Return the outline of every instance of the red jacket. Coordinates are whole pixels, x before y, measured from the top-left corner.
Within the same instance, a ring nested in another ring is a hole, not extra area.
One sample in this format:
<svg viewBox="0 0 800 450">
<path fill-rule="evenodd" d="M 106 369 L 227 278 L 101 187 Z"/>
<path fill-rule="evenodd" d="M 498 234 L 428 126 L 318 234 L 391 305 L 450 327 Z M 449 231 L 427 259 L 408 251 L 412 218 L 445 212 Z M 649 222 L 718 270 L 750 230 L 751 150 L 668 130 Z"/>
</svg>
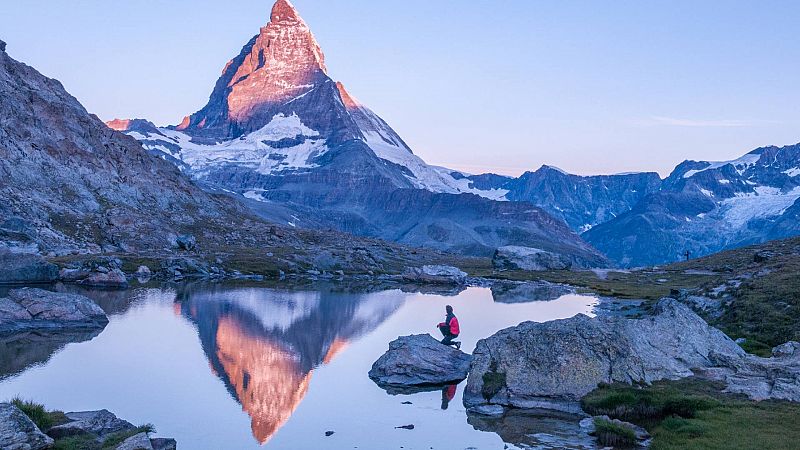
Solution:
<svg viewBox="0 0 800 450">
<path fill-rule="evenodd" d="M 449 323 L 450 331 L 451 335 L 459 335 L 460 333 L 460 328 L 459 323 L 457 317 L 453 316 Z M 440 327 L 444 326 L 448 326 L 448 324 L 443 322 L 438 325 Z"/>
</svg>

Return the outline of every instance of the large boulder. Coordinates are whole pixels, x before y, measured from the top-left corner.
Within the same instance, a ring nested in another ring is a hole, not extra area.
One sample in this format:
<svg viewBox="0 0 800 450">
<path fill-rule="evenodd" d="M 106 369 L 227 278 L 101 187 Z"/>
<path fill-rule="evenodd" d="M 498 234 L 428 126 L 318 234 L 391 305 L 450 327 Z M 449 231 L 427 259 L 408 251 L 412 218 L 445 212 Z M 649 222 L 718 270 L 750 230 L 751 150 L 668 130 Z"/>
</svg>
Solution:
<svg viewBox="0 0 800 450">
<path fill-rule="evenodd" d="M 142 432 L 128 438 L 115 448 L 115 450 L 154 450 L 154 448 L 149 437 L 147 433 Z"/>
<path fill-rule="evenodd" d="M 17 450 L 37 450 L 50 448 L 54 441 L 40 430 L 22 411 L 12 404 L 8 403 L 0 403 L 0 449 Z"/>
<path fill-rule="evenodd" d="M 495 269 L 500 270 L 516 270 L 537 271 L 560 270 L 568 270 L 572 268 L 572 261 L 568 258 L 562 255 L 534 248 L 515 246 L 505 246 L 497 249 L 494 254 L 492 262 Z"/>
<path fill-rule="evenodd" d="M 0 333 L 10 333 L 29 330 L 71 330 L 104 328 L 108 321 L 107 316 L 99 306 L 88 298 L 81 295 L 59 293 L 33 288 L 23 288 L 10 291 L 7 298 L 0 298 Z"/>
<path fill-rule="evenodd" d="M 471 356 L 452 347 L 444 345 L 429 335 L 425 334 L 400 337 L 389 344 L 389 350 L 376 361 L 369 372 L 369 377 L 378 384 L 384 387 L 406 387 L 440 385 L 461 381 L 466 378 L 470 366 Z"/>
<path fill-rule="evenodd" d="M 72 412 L 65 413 L 70 422 L 53 427 L 48 430 L 48 434 L 52 437 L 59 438 L 83 434 L 92 434 L 101 437 L 114 433 L 133 430 L 135 426 L 129 422 L 119 418 L 107 410 Z"/>
<path fill-rule="evenodd" d="M 0 284 L 17 284 L 40 283 L 55 282 L 58 278 L 58 266 L 47 262 L 41 257 L 33 254 L 21 254 L 0 250 Z"/>
<path fill-rule="evenodd" d="M 548 408 L 571 412 L 579 412 L 578 400 L 602 383 L 648 383 L 665 379 L 677 379 L 693 375 L 692 369 L 715 366 L 721 354 L 732 360 L 742 360 L 746 354 L 738 345 L 720 331 L 710 326 L 688 307 L 673 299 L 664 299 L 658 303 L 652 316 L 639 319 L 608 317 L 590 318 L 582 314 L 570 319 L 541 323 L 527 322 L 501 331 L 477 344 L 464 397 L 465 407 L 493 404 L 523 408 Z"/>
<path fill-rule="evenodd" d="M 406 268 L 402 276 L 405 281 L 413 283 L 430 284 L 461 285 L 465 284 L 467 280 L 467 274 L 456 267 L 439 265 L 426 265 L 420 268 L 414 267 Z"/>
</svg>

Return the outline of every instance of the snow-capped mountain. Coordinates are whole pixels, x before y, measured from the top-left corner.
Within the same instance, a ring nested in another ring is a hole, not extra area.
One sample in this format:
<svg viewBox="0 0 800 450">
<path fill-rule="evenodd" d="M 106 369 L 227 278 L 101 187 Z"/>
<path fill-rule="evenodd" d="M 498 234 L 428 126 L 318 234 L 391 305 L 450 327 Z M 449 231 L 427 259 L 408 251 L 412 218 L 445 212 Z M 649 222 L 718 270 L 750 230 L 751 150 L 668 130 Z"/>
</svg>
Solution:
<svg viewBox="0 0 800 450">
<path fill-rule="evenodd" d="M 109 121 L 109 126 L 127 133 L 141 142 L 150 151 L 173 163 L 211 189 L 223 190 L 246 201 L 262 217 L 293 226 L 312 228 L 335 228 L 342 231 L 439 249 L 487 255 L 499 246 L 511 243 L 538 247 L 572 256 L 577 266 L 604 264 L 604 258 L 561 222 L 528 203 L 501 201 L 508 191 L 497 187 L 481 188 L 463 173 L 425 164 L 384 120 L 357 100 L 327 74 L 324 55 L 309 28 L 288 0 L 278 0 L 272 10 L 270 20 L 243 48 L 240 54 L 227 63 L 205 107 L 183 120 L 179 126 L 159 128 L 144 120 Z"/>
<path fill-rule="evenodd" d="M 647 196 L 630 211 L 592 229 L 583 235 L 589 241 L 613 260 L 625 266 L 639 266 L 675 261 L 689 251 L 691 256 L 698 256 L 744 245 L 800 234 L 800 144 L 791 146 L 759 148 L 735 160 L 722 162 L 688 161 L 681 163 L 663 183 L 659 191 Z"/>
</svg>

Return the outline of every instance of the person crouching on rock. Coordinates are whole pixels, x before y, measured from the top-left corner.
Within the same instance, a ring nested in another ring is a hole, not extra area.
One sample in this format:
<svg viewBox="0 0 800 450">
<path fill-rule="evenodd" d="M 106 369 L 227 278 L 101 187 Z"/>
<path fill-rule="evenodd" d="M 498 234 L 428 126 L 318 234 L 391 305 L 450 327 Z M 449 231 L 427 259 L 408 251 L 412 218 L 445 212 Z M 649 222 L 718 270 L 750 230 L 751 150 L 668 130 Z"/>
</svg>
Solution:
<svg viewBox="0 0 800 450">
<path fill-rule="evenodd" d="M 454 346 L 458 349 L 460 349 L 461 343 L 453 340 L 458 337 L 460 330 L 458 319 L 453 312 L 453 307 L 447 304 L 446 309 L 446 318 L 444 322 L 438 324 L 438 327 L 444 337 L 441 342 L 443 345 Z"/>
</svg>

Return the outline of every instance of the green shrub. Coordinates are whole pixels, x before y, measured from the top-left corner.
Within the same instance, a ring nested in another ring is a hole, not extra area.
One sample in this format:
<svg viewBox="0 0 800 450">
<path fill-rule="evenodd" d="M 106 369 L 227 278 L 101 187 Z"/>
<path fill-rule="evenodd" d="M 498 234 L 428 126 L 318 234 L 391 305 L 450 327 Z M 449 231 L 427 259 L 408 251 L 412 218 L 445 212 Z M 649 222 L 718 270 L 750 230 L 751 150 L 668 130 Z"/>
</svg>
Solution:
<svg viewBox="0 0 800 450">
<path fill-rule="evenodd" d="M 620 448 L 630 448 L 636 446 L 636 437 L 634 432 L 631 428 L 600 418 L 595 418 L 594 421 L 596 437 L 602 446 Z"/>
<path fill-rule="evenodd" d="M 10 402 L 18 408 L 35 423 L 40 430 L 46 431 L 54 425 L 52 418 L 43 405 L 30 401 L 25 401 L 18 397 Z"/>
</svg>

